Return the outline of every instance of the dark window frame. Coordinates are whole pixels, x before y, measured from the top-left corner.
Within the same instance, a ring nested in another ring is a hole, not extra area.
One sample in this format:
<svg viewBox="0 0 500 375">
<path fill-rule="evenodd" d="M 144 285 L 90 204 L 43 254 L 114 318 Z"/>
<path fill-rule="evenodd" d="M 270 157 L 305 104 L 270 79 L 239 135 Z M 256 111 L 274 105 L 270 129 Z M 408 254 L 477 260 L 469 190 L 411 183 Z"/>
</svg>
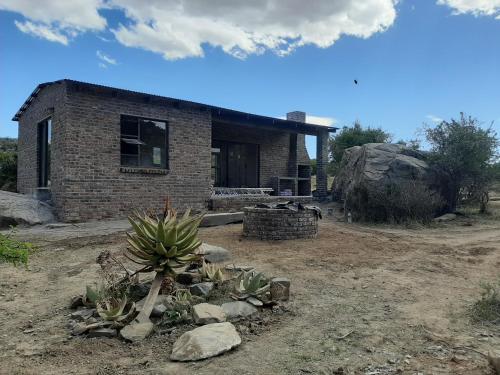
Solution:
<svg viewBox="0 0 500 375">
<path fill-rule="evenodd" d="M 120 114 L 120 165 L 121 167 L 141 169 L 169 170 L 169 122 L 163 119 L 153 118 L 141 116 L 125 114 Z M 165 138 L 164 142 L 165 152 L 165 167 L 159 167 L 141 164 L 141 151 L 140 149 L 141 145 L 137 144 L 138 151 L 137 152 L 137 165 L 124 164 L 122 159 L 122 155 L 124 155 L 122 148 L 122 143 L 124 138 L 129 139 L 135 139 L 139 142 L 141 142 L 141 129 L 140 122 L 141 120 L 146 121 L 160 122 L 165 124 Z M 137 138 L 133 135 L 129 134 L 122 134 L 122 124 L 125 119 L 134 119 L 137 123 Z"/>
<path fill-rule="evenodd" d="M 52 117 L 48 117 L 37 123 L 37 182 L 38 188 L 49 189 L 51 184 L 51 149 L 50 151 L 52 140 Z"/>
</svg>

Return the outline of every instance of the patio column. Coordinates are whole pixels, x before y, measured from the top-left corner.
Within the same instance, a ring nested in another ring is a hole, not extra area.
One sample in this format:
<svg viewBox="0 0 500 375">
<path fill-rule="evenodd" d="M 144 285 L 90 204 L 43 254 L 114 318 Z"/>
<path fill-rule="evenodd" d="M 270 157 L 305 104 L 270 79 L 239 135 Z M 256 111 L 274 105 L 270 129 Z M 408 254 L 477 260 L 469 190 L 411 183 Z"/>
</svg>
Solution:
<svg viewBox="0 0 500 375">
<path fill-rule="evenodd" d="M 317 161 L 316 190 L 317 195 L 320 200 L 323 200 L 327 198 L 327 193 L 328 189 L 327 182 L 327 174 L 328 152 L 328 145 L 329 133 L 326 129 L 324 130 L 319 130 L 317 136 L 316 161 Z"/>
</svg>

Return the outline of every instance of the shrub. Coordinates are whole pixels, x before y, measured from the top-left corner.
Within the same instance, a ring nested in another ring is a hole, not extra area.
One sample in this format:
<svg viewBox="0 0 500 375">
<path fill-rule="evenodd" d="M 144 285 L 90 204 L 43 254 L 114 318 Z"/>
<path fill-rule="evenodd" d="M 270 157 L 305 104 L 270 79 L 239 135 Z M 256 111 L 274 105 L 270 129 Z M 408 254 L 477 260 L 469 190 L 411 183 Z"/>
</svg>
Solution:
<svg viewBox="0 0 500 375">
<path fill-rule="evenodd" d="M 18 241 L 14 239 L 9 235 L 0 234 L 0 262 L 12 263 L 15 267 L 20 264 L 27 266 L 29 258 L 29 255 L 33 248 L 32 244 Z"/>
<path fill-rule="evenodd" d="M 377 222 L 404 223 L 415 222 L 426 223 L 430 222 L 443 206 L 443 201 L 439 194 L 428 189 L 422 182 L 415 181 L 398 184 L 387 185 L 383 187 L 370 189 L 365 186 L 358 187 L 346 195 L 346 206 L 351 211 L 354 220 Z"/>
<path fill-rule="evenodd" d="M 15 152 L 7 151 L 6 152 L 0 151 L 0 190 L 4 190 L 16 192 L 17 172 L 17 155 Z"/>
<path fill-rule="evenodd" d="M 481 296 L 479 300 L 474 303 L 471 310 L 471 316 L 473 321 L 484 323 L 492 323 L 496 324 L 500 323 L 500 282 L 498 282 L 496 286 L 489 283 L 481 283 L 480 285 L 482 289 Z"/>
</svg>

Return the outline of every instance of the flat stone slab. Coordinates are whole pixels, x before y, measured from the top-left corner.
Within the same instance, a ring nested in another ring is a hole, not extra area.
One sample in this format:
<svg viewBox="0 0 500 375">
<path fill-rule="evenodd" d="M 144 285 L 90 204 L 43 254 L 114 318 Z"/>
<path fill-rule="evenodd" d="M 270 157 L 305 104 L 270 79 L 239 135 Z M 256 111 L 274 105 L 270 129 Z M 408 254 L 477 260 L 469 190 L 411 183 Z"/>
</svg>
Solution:
<svg viewBox="0 0 500 375">
<path fill-rule="evenodd" d="M 242 301 L 237 301 L 233 302 L 230 302 L 222 304 L 222 309 L 226 315 L 227 319 L 231 319 L 248 318 L 256 315 L 258 312 L 257 308 L 250 304 L 246 302 Z"/>
<path fill-rule="evenodd" d="M 147 337 L 153 332 L 154 326 L 152 322 L 146 322 L 136 323 L 134 322 L 124 327 L 120 332 L 121 337 L 129 341 L 135 342 L 143 340 Z"/>
<path fill-rule="evenodd" d="M 200 227 L 207 227 L 239 223 L 243 221 L 243 212 L 234 212 L 232 213 L 218 213 L 206 214 L 201 222 Z"/>
<path fill-rule="evenodd" d="M 216 323 L 205 325 L 185 333 L 175 342 L 170 359 L 176 361 L 194 361 L 209 358 L 231 350 L 241 344 L 241 338 L 233 325 L 227 321 L 223 323 Z"/>
<path fill-rule="evenodd" d="M 202 325 L 206 324 L 226 322 L 226 316 L 223 309 L 219 306 L 207 303 L 201 303 L 193 306 L 193 318 L 196 324 Z"/>
<path fill-rule="evenodd" d="M 197 253 L 203 255 L 204 255 L 205 260 L 211 263 L 220 263 L 230 261 L 231 257 L 230 251 L 226 249 L 219 246 L 211 245 L 206 243 L 202 243 L 202 245 L 198 248 Z"/>
</svg>

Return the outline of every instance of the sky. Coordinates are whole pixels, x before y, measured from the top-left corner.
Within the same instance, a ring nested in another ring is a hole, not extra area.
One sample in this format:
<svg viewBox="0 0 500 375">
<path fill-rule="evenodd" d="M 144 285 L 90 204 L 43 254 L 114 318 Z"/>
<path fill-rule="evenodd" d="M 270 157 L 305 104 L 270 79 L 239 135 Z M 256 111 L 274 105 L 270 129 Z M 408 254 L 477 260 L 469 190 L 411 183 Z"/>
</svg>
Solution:
<svg viewBox="0 0 500 375">
<path fill-rule="evenodd" d="M 380 127 L 392 134 L 394 141 L 419 138 L 424 123 L 431 126 L 443 119 L 458 118 L 461 111 L 500 131 L 500 0 L 315 0 L 212 0 L 89 0 L 0 0 L 0 136 L 17 137 L 17 123 L 10 120 L 38 83 L 66 78 L 189 100 L 279 118 L 291 111 L 300 110 L 308 113 L 308 122 L 341 127 L 350 125 L 357 120 L 364 126 Z M 315 138 L 308 137 L 307 144 L 310 155 L 315 156 Z"/>
</svg>

